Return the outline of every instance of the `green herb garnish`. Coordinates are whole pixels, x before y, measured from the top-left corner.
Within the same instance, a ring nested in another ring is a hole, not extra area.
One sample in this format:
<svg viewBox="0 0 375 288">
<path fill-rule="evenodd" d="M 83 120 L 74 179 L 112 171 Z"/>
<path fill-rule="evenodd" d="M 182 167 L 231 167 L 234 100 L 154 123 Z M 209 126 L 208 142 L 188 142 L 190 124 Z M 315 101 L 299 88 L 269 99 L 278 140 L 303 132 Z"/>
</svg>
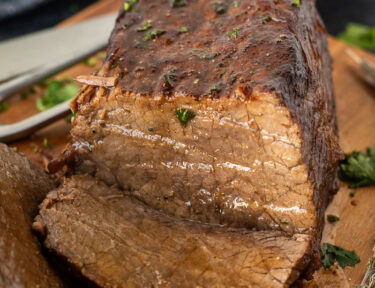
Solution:
<svg viewBox="0 0 375 288">
<path fill-rule="evenodd" d="M 136 30 L 139 32 L 141 32 L 146 31 L 152 28 L 152 21 L 150 20 L 146 20 L 148 21 L 145 21 L 141 27 Z"/>
<path fill-rule="evenodd" d="M 328 216 L 327 214 L 327 221 L 330 223 L 334 223 L 339 221 L 341 219 L 337 216 L 329 214 Z"/>
<path fill-rule="evenodd" d="M 3 102 L 0 102 L 0 113 L 4 112 L 5 111 L 9 108 L 9 105 Z"/>
<path fill-rule="evenodd" d="M 175 82 L 177 79 L 177 74 L 176 74 L 174 69 L 169 71 L 165 74 L 165 77 L 167 81 L 171 87 L 174 87 Z"/>
<path fill-rule="evenodd" d="M 291 3 L 293 7 L 294 6 L 300 8 L 300 0 L 296 0 Z"/>
<path fill-rule="evenodd" d="M 364 49 L 372 51 L 375 50 L 375 27 L 370 27 L 363 25 L 355 23 L 351 23 L 346 26 L 346 27 L 345 31 L 339 34 L 338 38 L 350 44 L 358 47 Z"/>
<path fill-rule="evenodd" d="M 105 60 L 107 55 L 106 52 L 101 51 L 103 52 L 98 52 L 96 56 L 100 59 L 103 60 Z"/>
<path fill-rule="evenodd" d="M 43 97 L 37 99 L 36 106 L 37 110 L 43 111 L 51 108 L 57 105 L 75 97 L 79 90 L 79 87 L 74 83 L 72 79 L 64 79 L 60 80 L 50 80 L 46 82 L 47 87 Z"/>
<path fill-rule="evenodd" d="M 127 0 L 124 4 L 124 10 L 126 11 L 130 11 L 132 9 L 133 5 L 133 4 L 137 3 L 137 0 Z"/>
<path fill-rule="evenodd" d="M 238 8 L 239 4 L 238 1 L 234 1 L 233 6 L 234 8 Z"/>
<path fill-rule="evenodd" d="M 228 35 L 230 35 L 228 36 L 234 39 L 238 37 L 238 28 L 234 28 Z"/>
<path fill-rule="evenodd" d="M 281 220 L 280 225 L 287 225 L 290 224 L 286 221 L 282 221 Z"/>
<path fill-rule="evenodd" d="M 206 60 L 211 60 L 217 57 L 218 55 L 218 53 L 213 53 L 209 54 L 206 54 L 197 56 L 201 59 Z"/>
<path fill-rule="evenodd" d="M 52 146 L 47 138 L 44 138 L 43 141 L 43 146 L 47 149 L 51 149 L 52 147 Z"/>
<path fill-rule="evenodd" d="M 83 65 L 84 64 L 88 66 L 93 67 L 97 65 L 97 60 L 95 58 L 91 57 L 86 59 L 83 61 Z"/>
<path fill-rule="evenodd" d="M 146 34 L 145 35 L 143 38 L 144 41 L 148 41 L 154 39 L 155 39 L 161 35 L 162 35 L 167 32 L 164 30 L 155 29 L 155 30 L 150 31 Z"/>
<path fill-rule="evenodd" d="M 187 4 L 186 1 L 187 0 L 170 0 L 169 2 L 171 7 L 173 8 L 185 6 Z"/>
<path fill-rule="evenodd" d="M 218 14 L 222 14 L 226 13 L 227 9 L 228 9 L 228 5 L 226 3 L 222 2 L 214 2 L 213 4 L 215 12 Z"/>
<path fill-rule="evenodd" d="M 191 120 L 196 116 L 194 112 L 190 110 L 186 109 L 184 109 L 180 108 L 176 110 L 175 114 L 178 119 L 182 125 L 186 127 L 187 123 Z"/>
<path fill-rule="evenodd" d="M 39 148 L 36 144 L 32 143 L 31 142 L 30 147 L 33 148 L 33 153 L 38 153 L 39 149 Z"/>
<path fill-rule="evenodd" d="M 327 269 L 333 265 L 335 261 L 336 259 L 336 261 L 341 268 L 346 268 L 344 267 L 349 266 L 353 267 L 360 262 L 360 259 L 355 252 L 356 251 L 349 251 L 340 247 L 327 243 L 324 243 L 322 247 L 322 256 L 321 260 L 323 265 L 325 269 Z"/>
<path fill-rule="evenodd" d="M 268 23 L 271 19 L 269 16 L 266 16 L 261 19 L 261 23 L 264 24 Z"/>
<path fill-rule="evenodd" d="M 359 152 L 355 151 L 350 154 L 345 154 L 345 160 L 341 161 L 339 175 L 341 180 L 348 182 L 350 182 L 349 188 L 358 188 L 367 186 L 375 184 L 375 146 L 371 146 L 373 147 L 368 147 L 366 153 Z"/>
<path fill-rule="evenodd" d="M 189 31 L 187 27 L 186 26 L 182 26 L 179 31 L 179 33 L 187 33 Z"/>
<path fill-rule="evenodd" d="M 220 93 L 222 91 L 223 87 L 223 85 L 221 84 L 215 84 L 215 85 L 211 87 L 209 91 L 211 92 L 209 93 Z"/>
</svg>

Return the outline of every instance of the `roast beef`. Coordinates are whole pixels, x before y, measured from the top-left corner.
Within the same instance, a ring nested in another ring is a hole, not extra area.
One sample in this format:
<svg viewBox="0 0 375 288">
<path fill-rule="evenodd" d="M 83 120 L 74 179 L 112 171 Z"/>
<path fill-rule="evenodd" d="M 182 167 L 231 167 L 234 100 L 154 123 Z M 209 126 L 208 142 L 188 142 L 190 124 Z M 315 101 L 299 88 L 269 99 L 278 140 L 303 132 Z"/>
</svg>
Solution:
<svg viewBox="0 0 375 288">
<path fill-rule="evenodd" d="M 41 206 L 40 214 L 37 218 L 35 226 L 43 227 L 46 232 L 45 246 L 66 258 L 67 262 L 75 266 L 94 284 L 100 287 L 245 287 L 284 287 L 296 280 L 309 262 L 308 252 L 312 236 L 297 234 L 291 237 L 282 232 L 274 231 L 252 231 L 241 229 L 199 224 L 189 221 L 180 221 L 151 209 L 133 197 L 124 196 L 123 192 L 115 188 L 110 188 L 89 176 L 75 176 L 66 180 L 63 186 L 49 194 Z"/>
<path fill-rule="evenodd" d="M 122 9 L 111 37 L 106 62 L 97 74 L 101 81 L 86 79 L 91 85 L 84 87 L 72 106 L 77 115 L 74 119 L 72 132 L 77 171 L 94 175 L 109 185 L 116 185 L 149 206 L 178 218 L 208 223 L 261 230 L 279 230 L 291 233 L 305 233 L 319 237 L 328 196 L 336 190 L 336 170 L 342 154 L 338 144 L 334 97 L 331 78 L 331 60 L 328 52 L 325 32 L 312 0 L 305 0 L 299 5 L 289 0 L 195 1 L 148 1 L 140 0 Z M 183 122 L 175 115 L 187 112 L 192 120 Z"/>
<path fill-rule="evenodd" d="M 338 144 L 334 97 L 331 76 L 331 64 L 324 28 L 314 6 L 314 1 L 264 0 L 218 1 L 194 0 L 125 1 L 110 39 L 107 57 L 103 66 L 95 75 L 78 78 L 86 84 L 71 105 L 76 115 L 73 120 L 72 143 L 64 158 L 76 173 L 91 176 L 76 176 L 68 180 L 63 187 L 51 193 L 42 206 L 36 225 L 45 227 L 47 234 L 45 245 L 72 263 L 90 280 L 102 287 L 288 287 L 304 270 L 315 268 L 323 223 L 323 217 L 328 197 L 337 190 L 336 173 L 342 153 Z"/>
<path fill-rule="evenodd" d="M 54 188 L 54 182 L 42 171 L 34 164 L 22 156 L 3 144 L 0 144 L 0 287 L 13 288 L 25 288 L 38 287 L 42 288 L 59 287 L 63 287 L 55 272 L 49 266 L 42 253 L 40 245 L 37 239 L 32 233 L 31 227 L 33 218 L 37 213 L 39 204 L 44 198 L 46 194 Z"/>
</svg>

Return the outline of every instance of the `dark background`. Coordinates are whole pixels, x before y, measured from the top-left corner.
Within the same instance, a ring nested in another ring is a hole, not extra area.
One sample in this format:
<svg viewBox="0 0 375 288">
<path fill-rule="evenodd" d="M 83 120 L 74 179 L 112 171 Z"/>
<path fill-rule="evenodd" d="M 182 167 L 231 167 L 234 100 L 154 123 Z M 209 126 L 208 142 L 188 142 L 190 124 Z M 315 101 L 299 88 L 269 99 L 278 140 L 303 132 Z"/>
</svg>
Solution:
<svg viewBox="0 0 375 288">
<path fill-rule="evenodd" d="M 97 1 L 95 0 L 0 0 L 0 41 L 55 25 L 89 5 Z M 317 5 L 320 12 L 330 34 L 335 35 L 344 30 L 347 23 L 354 22 L 375 26 L 375 0 L 318 0 Z M 310 0 L 300 0 L 303 1 L 312 1 Z"/>
</svg>

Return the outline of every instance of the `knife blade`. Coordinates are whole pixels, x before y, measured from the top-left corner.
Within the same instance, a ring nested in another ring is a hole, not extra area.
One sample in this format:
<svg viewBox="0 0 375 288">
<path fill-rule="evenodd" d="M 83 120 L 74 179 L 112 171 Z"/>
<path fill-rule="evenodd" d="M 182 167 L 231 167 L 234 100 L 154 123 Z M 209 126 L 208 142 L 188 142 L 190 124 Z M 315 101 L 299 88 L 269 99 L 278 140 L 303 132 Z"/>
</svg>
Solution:
<svg viewBox="0 0 375 288">
<path fill-rule="evenodd" d="M 75 25 L 59 28 L 53 28 L 30 34 L 6 41 L 0 43 L 0 53 L 1 57 L 0 64 L 0 101 L 4 100 L 9 95 L 28 86 L 44 79 L 78 62 L 103 48 L 107 45 L 108 39 L 113 28 L 117 14 L 114 13 L 81 22 Z"/>
</svg>

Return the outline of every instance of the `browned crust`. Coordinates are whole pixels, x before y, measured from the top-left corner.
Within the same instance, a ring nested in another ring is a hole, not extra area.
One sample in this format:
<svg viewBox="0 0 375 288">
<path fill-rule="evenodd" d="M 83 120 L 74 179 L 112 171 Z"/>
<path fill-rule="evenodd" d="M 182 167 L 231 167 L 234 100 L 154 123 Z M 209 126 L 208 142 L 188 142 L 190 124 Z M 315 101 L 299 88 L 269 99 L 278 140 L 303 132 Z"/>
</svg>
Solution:
<svg viewBox="0 0 375 288">
<path fill-rule="evenodd" d="M 198 101 L 202 98 L 234 97 L 236 89 L 242 89 L 247 97 L 252 97 L 252 88 L 271 93 L 280 99 L 282 104 L 286 106 L 301 129 L 303 141 L 303 157 L 309 173 L 309 180 L 314 186 L 314 201 L 317 208 L 318 225 L 312 255 L 318 259 L 324 212 L 330 194 L 337 190 L 337 173 L 338 163 L 343 155 L 338 143 L 338 135 L 334 96 L 331 73 L 331 62 L 324 27 L 318 15 L 313 0 L 301 1 L 300 8 L 293 6 L 289 0 L 274 0 L 238 1 L 238 7 L 234 8 L 234 1 L 223 1 L 229 5 L 225 14 L 216 14 L 211 1 L 199 0 L 188 1 L 185 7 L 171 8 L 166 0 L 152 1 L 139 0 L 137 5 L 129 12 L 121 11 L 110 40 L 107 59 L 100 73 L 106 76 L 115 75 L 119 76 L 117 89 L 146 97 L 193 97 Z M 164 34 L 151 41 L 141 41 L 146 33 L 137 31 L 147 19 L 152 19 L 153 29 L 166 30 Z M 88 105 L 95 89 L 78 98 L 75 105 Z M 172 70 L 176 77 L 171 85 L 166 77 L 167 72 Z M 238 35 L 234 38 L 227 34 L 238 28 Z M 186 33 L 178 33 L 182 25 L 190 30 Z M 221 84 L 221 91 L 210 89 Z M 99 92 L 104 96 L 106 88 L 100 88 Z"/>
</svg>

